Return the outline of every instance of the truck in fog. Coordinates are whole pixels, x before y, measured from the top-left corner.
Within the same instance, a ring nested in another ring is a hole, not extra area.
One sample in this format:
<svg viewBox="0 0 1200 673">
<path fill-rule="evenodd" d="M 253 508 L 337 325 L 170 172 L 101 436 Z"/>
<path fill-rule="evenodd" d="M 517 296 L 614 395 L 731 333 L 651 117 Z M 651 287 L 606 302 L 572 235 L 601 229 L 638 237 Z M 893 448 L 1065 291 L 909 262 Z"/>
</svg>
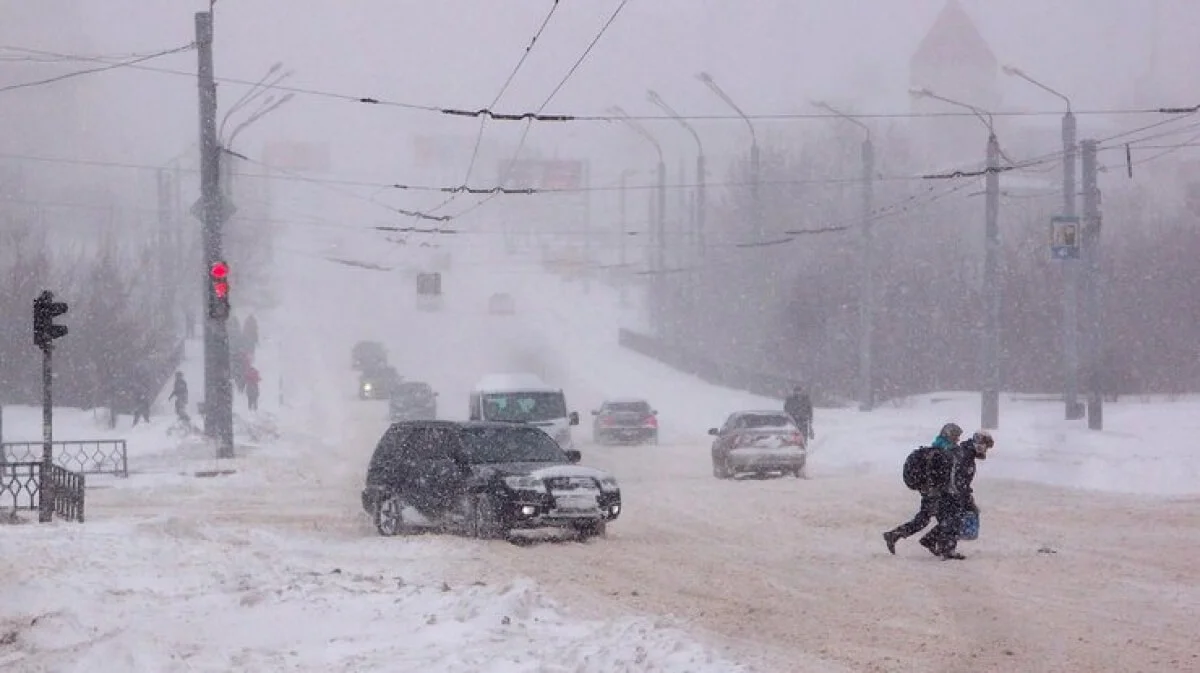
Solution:
<svg viewBox="0 0 1200 673">
<path fill-rule="evenodd" d="M 469 420 L 527 423 L 540 428 L 549 435 L 564 449 L 573 449 L 572 427 L 579 424 L 578 412 L 568 411 L 564 393 L 562 389 L 550 385 L 534 374 L 527 373 L 490 374 L 479 381 L 470 395 Z"/>
</svg>

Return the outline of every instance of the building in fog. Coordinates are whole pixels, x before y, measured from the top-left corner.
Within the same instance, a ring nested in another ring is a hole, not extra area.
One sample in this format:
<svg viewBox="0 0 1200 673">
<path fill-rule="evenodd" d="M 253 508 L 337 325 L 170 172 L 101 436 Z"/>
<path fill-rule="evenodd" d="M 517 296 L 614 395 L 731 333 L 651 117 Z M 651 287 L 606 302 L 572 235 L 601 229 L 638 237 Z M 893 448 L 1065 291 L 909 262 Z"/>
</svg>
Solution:
<svg viewBox="0 0 1200 673">
<path fill-rule="evenodd" d="M 952 99 L 985 110 L 997 110 L 1001 104 L 1000 83 L 1001 72 L 998 60 L 971 18 L 957 0 L 948 0 L 911 57 L 909 67 L 909 83 L 911 90 L 927 89 L 945 98 Z M 914 119 L 913 127 L 923 149 L 918 153 L 937 163 L 969 163 L 984 158 L 987 136 L 986 127 L 975 117 Z M 912 111 L 921 114 L 930 113 L 967 112 L 962 108 L 926 97 L 913 96 Z"/>
</svg>

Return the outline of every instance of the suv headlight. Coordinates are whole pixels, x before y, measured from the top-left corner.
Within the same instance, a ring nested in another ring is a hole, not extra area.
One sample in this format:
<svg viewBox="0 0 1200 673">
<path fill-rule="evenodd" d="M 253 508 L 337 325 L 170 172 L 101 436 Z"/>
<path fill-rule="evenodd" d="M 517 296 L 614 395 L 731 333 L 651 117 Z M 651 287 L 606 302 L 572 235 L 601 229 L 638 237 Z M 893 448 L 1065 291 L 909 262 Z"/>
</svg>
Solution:
<svg viewBox="0 0 1200 673">
<path fill-rule="evenodd" d="M 371 383 L 365 381 L 362 385 L 362 389 L 367 392 L 371 391 L 373 387 Z"/>
<path fill-rule="evenodd" d="M 619 490 L 619 485 L 616 479 L 610 476 L 606 476 L 599 480 L 599 486 L 601 491 L 606 492 L 615 492 Z"/>
<path fill-rule="evenodd" d="M 533 491 L 545 493 L 547 490 L 543 481 L 534 477 L 522 475 L 516 476 L 508 476 L 503 479 L 505 485 L 514 490 L 518 490 Z"/>
</svg>

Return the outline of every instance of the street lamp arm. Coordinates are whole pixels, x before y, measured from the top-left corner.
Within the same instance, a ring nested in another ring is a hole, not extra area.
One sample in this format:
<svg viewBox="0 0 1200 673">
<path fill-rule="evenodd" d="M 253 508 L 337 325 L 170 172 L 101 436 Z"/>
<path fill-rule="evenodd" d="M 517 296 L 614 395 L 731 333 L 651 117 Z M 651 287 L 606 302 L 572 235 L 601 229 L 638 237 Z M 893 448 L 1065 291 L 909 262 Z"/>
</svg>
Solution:
<svg viewBox="0 0 1200 673">
<path fill-rule="evenodd" d="M 817 108 L 825 110 L 838 117 L 858 126 L 866 133 L 868 142 L 871 140 L 871 128 L 859 120 L 844 113 L 834 108 L 827 103 L 820 101 L 810 101 L 810 104 Z"/>
<path fill-rule="evenodd" d="M 218 133 L 218 137 L 224 134 L 225 127 L 232 115 L 247 104 L 262 95 L 267 90 L 292 73 L 286 73 L 269 86 L 264 86 L 267 81 L 282 68 L 282 62 L 275 62 L 264 75 L 231 106 L 222 119 Z"/>
<path fill-rule="evenodd" d="M 746 122 L 751 134 L 753 144 L 757 146 L 757 138 L 755 129 L 752 122 L 743 110 L 737 105 L 735 101 L 718 86 L 713 78 L 706 72 L 701 72 L 697 74 L 697 78 L 708 87 L 737 113 Z"/>
<path fill-rule="evenodd" d="M 704 155 L 703 144 L 699 135 L 692 125 L 670 106 L 653 90 L 648 90 L 648 97 L 650 101 L 661 108 L 670 116 L 687 130 L 692 136 L 697 144 L 700 154 Z"/>
<path fill-rule="evenodd" d="M 1063 100 L 1066 105 L 1068 115 L 1072 112 L 1072 107 L 1070 98 L 1054 89 L 1033 78 L 1020 69 L 1009 65 L 1004 65 L 1001 70 L 1006 74 L 1018 77 L 1051 94 Z"/>
<path fill-rule="evenodd" d="M 226 144 L 228 147 L 232 147 L 235 139 L 242 131 L 260 119 L 288 102 L 294 97 L 294 93 L 289 93 L 275 102 L 264 107 L 237 126 L 231 134 L 229 140 Z"/>
<path fill-rule="evenodd" d="M 624 109 L 618 106 L 613 106 L 610 110 L 618 116 L 621 120 L 624 123 L 653 145 L 659 157 L 659 163 L 663 163 L 665 159 L 662 148 L 658 141 L 646 130 L 632 119 Z"/>
<path fill-rule="evenodd" d="M 920 98 L 931 98 L 942 102 L 969 110 L 985 125 L 988 130 L 990 135 L 995 135 L 994 128 L 994 121 L 992 113 L 972 105 L 938 95 L 927 88 L 921 89 L 910 89 L 909 95 Z"/>
</svg>

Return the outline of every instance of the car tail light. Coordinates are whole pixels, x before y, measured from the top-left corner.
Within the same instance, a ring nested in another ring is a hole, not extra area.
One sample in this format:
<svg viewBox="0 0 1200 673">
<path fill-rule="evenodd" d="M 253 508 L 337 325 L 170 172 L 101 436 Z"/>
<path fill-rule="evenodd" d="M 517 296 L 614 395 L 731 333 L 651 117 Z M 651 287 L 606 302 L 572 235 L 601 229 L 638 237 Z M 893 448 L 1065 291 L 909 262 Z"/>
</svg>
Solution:
<svg viewBox="0 0 1200 673">
<path fill-rule="evenodd" d="M 794 433 L 788 436 L 789 443 L 796 446 L 803 447 L 805 444 L 805 439 L 802 433 Z"/>
<path fill-rule="evenodd" d="M 643 425 L 646 427 L 657 428 L 657 418 L 653 415 L 647 415 L 643 420 Z"/>
</svg>

